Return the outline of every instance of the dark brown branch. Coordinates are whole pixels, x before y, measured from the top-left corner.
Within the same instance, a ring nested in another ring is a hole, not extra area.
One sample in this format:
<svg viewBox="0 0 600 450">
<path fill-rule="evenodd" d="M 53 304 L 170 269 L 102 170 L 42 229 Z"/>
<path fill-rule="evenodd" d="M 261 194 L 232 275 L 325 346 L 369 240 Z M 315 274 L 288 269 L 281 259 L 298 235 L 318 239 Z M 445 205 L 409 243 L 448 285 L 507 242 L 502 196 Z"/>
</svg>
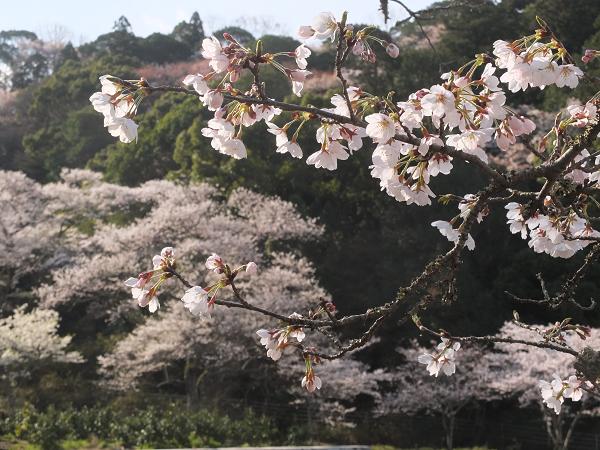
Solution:
<svg viewBox="0 0 600 450">
<path fill-rule="evenodd" d="M 494 343 L 498 343 L 519 344 L 558 351 L 563 353 L 567 353 L 577 357 L 579 353 L 569 347 L 563 346 L 549 342 L 541 341 L 531 341 L 520 339 L 508 338 L 504 338 L 496 336 L 455 336 L 445 332 L 440 333 L 421 325 L 419 329 L 439 338 L 444 338 L 463 343 L 463 342 Z"/>
<path fill-rule="evenodd" d="M 342 95 L 346 102 L 349 112 L 351 121 L 355 123 L 356 119 L 348 92 L 348 84 L 342 72 L 343 63 L 347 55 L 350 48 L 346 39 L 345 33 L 347 14 L 343 13 L 342 19 L 338 24 L 338 40 L 336 48 L 335 67 L 336 75 L 342 86 Z M 344 51 L 344 42 L 346 44 L 346 48 Z"/>
<path fill-rule="evenodd" d="M 241 95 L 234 95 L 225 93 L 224 97 L 228 100 L 251 104 L 261 104 L 276 107 L 285 111 L 294 112 L 306 112 L 312 114 L 316 117 L 333 120 L 339 123 L 351 123 L 358 126 L 366 127 L 367 123 L 357 118 L 353 119 L 314 107 L 282 102 L 267 98 L 260 98 Z M 500 185 L 507 185 L 507 181 L 504 176 L 476 156 L 445 146 L 431 145 L 431 151 L 449 155 L 456 158 L 461 159 L 474 165 L 484 172 L 487 176 L 493 179 Z M 195 90 L 182 87 L 170 86 L 148 86 L 143 88 L 148 94 L 158 92 L 177 92 L 196 96 L 200 96 Z M 417 146 L 421 143 L 418 138 L 402 134 L 397 134 L 396 139 L 402 142 Z M 536 173 L 532 173 L 528 179 L 540 176 Z M 126 85 L 130 83 L 121 80 Z"/>
<path fill-rule="evenodd" d="M 390 0 L 398 4 L 408 13 L 410 18 L 414 19 L 415 22 L 419 28 L 422 34 L 427 41 L 430 47 L 436 56 L 436 58 L 439 56 L 436 49 L 424 28 L 420 20 L 418 13 L 412 10 L 408 7 L 406 5 L 403 1 L 399 0 Z"/>
<path fill-rule="evenodd" d="M 451 250 L 437 257 L 426 266 L 421 273 L 406 286 L 399 289 L 395 299 L 381 306 L 369 309 L 363 313 L 336 319 L 330 316 L 326 319 L 291 318 L 254 305 L 246 301 L 231 279 L 225 280 L 231 285 L 236 301 L 218 300 L 214 303 L 222 306 L 245 309 L 274 318 L 290 325 L 297 325 L 328 333 L 330 329 L 357 324 L 372 323 L 360 336 L 333 354 L 311 353 L 324 359 L 335 359 L 355 349 L 362 347 L 369 340 L 384 321 L 402 309 L 400 321 L 404 321 L 424 308 L 433 300 L 431 296 L 425 295 L 425 289 L 445 276 L 449 287 L 453 286 L 460 263 L 460 257 L 468 236 L 469 231 L 480 211 L 492 201 L 499 201 L 499 195 L 508 191 L 510 195 L 541 198 L 552 190 L 553 185 L 581 151 L 588 146 L 600 129 L 597 122 L 586 128 L 583 135 L 574 140 L 564 152 L 554 161 L 548 161 L 536 168 L 505 174 L 499 172 L 476 156 L 446 146 L 432 145 L 430 151 L 446 154 L 465 161 L 475 166 L 489 177 L 491 181 L 487 188 L 479 192 L 475 204 L 459 228 L 459 238 Z M 348 104 L 351 118 L 317 108 L 282 102 L 263 97 L 240 95 L 234 90 L 223 94 L 227 100 L 250 104 L 261 104 L 276 107 L 288 112 L 304 112 L 321 119 L 334 121 L 338 123 L 351 123 L 365 128 L 366 123 L 354 115 L 347 91 L 346 82 L 341 71 L 341 66 L 351 47 L 347 43 L 344 51 L 343 44 L 345 40 L 343 33 L 345 24 L 343 19 L 340 23 L 340 32 L 336 62 L 336 70 L 344 91 L 344 97 Z M 181 87 L 144 85 L 140 88 L 137 84 L 121 81 L 126 87 L 140 89 L 146 94 L 157 92 L 176 92 L 199 96 L 196 91 Z M 544 187 L 537 193 L 522 193 L 516 190 L 517 183 L 529 181 L 539 177 L 545 177 L 547 181 Z M 398 133 L 395 139 L 416 146 L 420 145 L 420 139 L 407 133 Z M 578 270 L 574 275 L 570 287 L 574 286 L 582 280 Z M 179 274 L 172 270 L 173 275 L 187 287 L 192 286 Z M 485 339 L 489 337 L 466 337 L 465 339 Z M 583 266 L 581 273 L 586 271 L 588 266 Z M 544 291 L 545 301 L 549 295 Z"/>
<path fill-rule="evenodd" d="M 538 273 L 536 276 L 540 283 L 543 298 L 539 299 L 527 298 L 520 297 L 508 291 L 504 292 L 512 298 L 512 299 L 521 303 L 527 303 L 539 305 L 545 305 L 555 310 L 565 302 L 571 303 L 579 309 L 586 311 L 593 310 L 596 305 L 596 301 L 592 298 L 589 305 L 585 306 L 576 301 L 574 294 L 577 288 L 593 264 L 597 261 L 600 256 L 600 243 L 595 243 L 587 254 L 582 265 L 563 283 L 559 291 L 554 296 L 550 296 L 541 273 Z"/>
</svg>

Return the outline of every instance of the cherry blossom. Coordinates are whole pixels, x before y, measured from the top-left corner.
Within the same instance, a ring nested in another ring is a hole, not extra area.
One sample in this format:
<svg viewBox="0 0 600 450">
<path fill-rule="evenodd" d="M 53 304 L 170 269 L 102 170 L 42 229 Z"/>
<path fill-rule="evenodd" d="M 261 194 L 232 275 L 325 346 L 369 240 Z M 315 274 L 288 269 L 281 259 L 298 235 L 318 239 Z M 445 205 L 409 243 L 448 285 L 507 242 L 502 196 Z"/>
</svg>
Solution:
<svg viewBox="0 0 600 450">
<path fill-rule="evenodd" d="M 328 170 L 337 170 L 337 160 L 344 160 L 348 159 L 349 155 L 346 151 L 346 147 L 341 144 L 337 141 L 327 139 L 324 141 L 320 150 L 310 155 L 306 161 L 308 165 L 313 165 L 317 168 L 324 168 Z"/>
<path fill-rule="evenodd" d="M 572 105 L 567 108 L 573 122 L 573 126 L 577 127 L 582 128 L 588 125 L 590 121 L 595 119 L 597 109 L 595 105 L 589 102 L 584 105 Z"/>
<path fill-rule="evenodd" d="M 562 394 L 563 386 L 562 380 L 557 377 L 550 383 L 544 381 L 540 381 L 539 385 L 541 392 L 542 398 L 545 404 L 550 408 L 554 410 L 557 415 L 560 413 L 562 405 L 564 399 Z"/>
<path fill-rule="evenodd" d="M 337 23 L 332 13 L 328 12 L 322 12 L 314 18 L 312 25 L 312 29 L 314 30 L 314 36 L 320 39 L 325 39 L 329 37 L 333 38 L 335 32 L 337 28 Z"/>
<path fill-rule="evenodd" d="M 245 145 L 240 139 L 234 138 L 224 140 L 220 146 L 219 151 L 224 154 L 232 157 L 235 159 L 242 159 L 247 157 L 247 151 Z"/>
<path fill-rule="evenodd" d="M 268 127 L 267 131 L 272 134 L 276 136 L 276 147 L 280 147 L 289 141 L 288 140 L 287 133 L 285 128 L 281 128 L 276 125 L 272 123 L 267 121 L 267 125 Z"/>
<path fill-rule="evenodd" d="M 276 150 L 277 153 L 289 153 L 292 157 L 297 158 L 302 158 L 303 154 L 301 147 L 294 141 L 287 141 L 278 147 Z"/>
<path fill-rule="evenodd" d="M 394 43 L 389 43 L 385 48 L 386 52 L 389 56 L 393 58 L 397 58 L 399 55 L 400 51 L 397 45 L 393 44 Z"/>
<path fill-rule="evenodd" d="M 210 60 L 209 63 L 210 67 L 217 73 L 223 72 L 228 69 L 229 64 L 229 60 L 227 56 L 223 53 L 223 49 L 218 39 L 212 36 L 204 39 L 202 43 L 202 53 L 201 51 L 203 57 Z"/>
<path fill-rule="evenodd" d="M 294 52 L 295 61 L 299 69 L 306 69 L 307 65 L 307 59 L 311 54 L 311 50 L 302 43 Z"/>
<path fill-rule="evenodd" d="M 583 77 L 583 72 L 577 67 L 572 64 L 567 64 L 559 67 L 559 73 L 556 80 L 556 86 L 560 88 L 566 86 L 573 88 L 578 87 L 579 79 Z"/>
<path fill-rule="evenodd" d="M 209 91 L 208 85 L 203 75 L 199 74 L 191 74 L 184 77 L 183 84 L 187 85 L 191 85 L 195 91 L 199 94 L 203 96 Z"/>
<path fill-rule="evenodd" d="M 452 157 L 438 153 L 435 153 L 429 161 L 427 169 L 430 176 L 434 177 L 440 174 L 448 175 L 451 171 L 453 167 L 451 161 L 452 161 Z"/>
<path fill-rule="evenodd" d="M 421 102 L 421 106 L 424 115 L 440 118 L 447 114 L 453 113 L 456 111 L 455 106 L 455 98 L 453 94 L 441 85 L 435 85 L 430 88 L 429 92 L 422 97 Z"/>
<path fill-rule="evenodd" d="M 210 317 L 209 310 L 209 300 L 208 298 L 209 292 L 200 286 L 194 286 L 187 290 L 181 300 L 184 304 L 184 307 L 189 310 L 192 315 L 203 317 Z"/>
<path fill-rule="evenodd" d="M 205 265 L 207 269 L 212 271 L 217 274 L 222 274 L 225 270 L 225 265 L 221 257 L 214 253 L 206 259 Z"/>
<path fill-rule="evenodd" d="M 137 140 L 138 136 L 138 125 L 132 120 L 128 118 L 124 117 L 112 117 L 104 121 L 105 125 L 111 135 L 115 137 L 119 137 L 119 140 L 124 143 L 129 143 Z"/>
<path fill-rule="evenodd" d="M 369 115 L 365 119 L 368 124 L 366 128 L 366 134 L 373 139 L 374 142 L 379 143 L 385 143 L 395 136 L 395 123 L 389 116 L 379 113 Z"/>
<path fill-rule="evenodd" d="M 306 388 L 310 393 L 314 392 L 322 387 L 322 382 L 320 378 L 314 374 L 314 370 L 311 369 L 303 378 L 301 382 L 302 387 Z"/>
<path fill-rule="evenodd" d="M 588 49 L 586 49 L 582 58 L 581 57 L 583 63 L 587 64 L 597 57 L 600 53 L 598 50 Z"/>
<path fill-rule="evenodd" d="M 456 370 L 456 366 L 454 360 L 456 351 L 460 350 L 460 343 L 451 341 L 446 338 L 441 338 L 442 342 L 436 347 L 437 351 L 433 354 L 427 353 L 423 354 L 418 357 L 418 362 L 427 366 L 426 368 L 430 375 L 437 377 L 442 372 L 447 376 L 454 374 Z"/>
<path fill-rule="evenodd" d="M 263 120 L 268 123 L 273 120 L 274 116 L 281 114 L 282 110 L 276 107 L 268 105 L 261 105 L 257 104 L 252 106 L 252 110 L 256 116 L 256 121 Z"/>
<path fill-rule="evenodd" d="M 209 110 L 213 111 L 217 111 L 222 105 L 224 100 L 224 96 L 220 91 L 216 90 L 208 90 L 205 94 L 200 100 L 207 106 Z"/>
<path fill-rule="evenodd" d="M 256 275 L 258 271 L 258 267 L 256 263 L 254 262 L 250 262 L 246 264 L 245 271 L 248 275 Z"/>
<path fill-rule="evenodd" d="M 472 130 L 467 130 L 460 134 L 447 135 L 447 144 L 467 153 L 475 155 L 485 162 L 487 162 L 488 158 L 483 148 L 486 143 L 491 140 L 494 129 L 490 128 L 484 128 L 486 129 Z"/>
<path fill-rule="evenodd" d="M 315 30 L 310 26 L 300 26 L 298 30 L 298 36 L 302 39 L 308 39 L 314 36 L 315 34 Z"/>
<path fill-rule="evenodd" d="M 438 229 L 441 234 L 447 238 L 449 242 L 457 243 L 459 240 L 460 234 L 458 229 L 453 228 L 452 224 L 446 221 L 439 220 L 432 223 L 431 225 Z M 468 234 L 465 244 L 469 250 L 474 250 L 475 246 L 475 242 L 470 234 Z"/>
<path fill-rule="evenodd" d="M 292 82 L 292 89 L 295 95 L 300 97 L 303 89 L 306 78 L 311 75 L 310 71 L 301 69 L 297 70 L 292 70 L 287 73 Z"/>
</svg>

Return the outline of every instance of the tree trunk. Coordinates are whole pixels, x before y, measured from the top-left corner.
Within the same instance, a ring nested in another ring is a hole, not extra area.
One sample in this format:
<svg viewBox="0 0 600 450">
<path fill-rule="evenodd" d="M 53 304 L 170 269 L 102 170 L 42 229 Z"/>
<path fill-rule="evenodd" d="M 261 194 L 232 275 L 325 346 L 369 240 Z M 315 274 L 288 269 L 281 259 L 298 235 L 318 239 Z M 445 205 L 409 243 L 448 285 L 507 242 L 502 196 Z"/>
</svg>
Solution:
<svg viewBox="0 0 600 450">
<path fill-rule="evenodd" d="M 453 450 L 453 440 L 455 424 L 455 414 L 450 414 L 448 415 L 442 415 L 442 422 L 445 433 L 445 442 L 447 450 Z"/>
<path fill-rule="evenodd" d="M 547 432 L 552 442 L 552 446 L 553 450 L 563 450 L 564 440 L 562 430 L 562 414 L 557 415 L 551 414 L 551 416 L 549 412 L 544 411 Z"/>
<path fill-rule="evenodd" d="M 191 364 L 189 359 L 188 359 L 185 366 L 184 373 L 184 377 L 186 392 L 186 403 L 187 409 L 193 409 L 198 403 L 198 381 L 199 375 L 198 371 L 193 368 Z"/>
<path fill-rule="evenodd" d="M 567 433 L 564 439 L 562 450 L 567 450 L 573 433 L 576 425 L 578 421 L 581 416 L 581 413 L 577 413 L 571 422 L 568 428 Z"/>
</svg>

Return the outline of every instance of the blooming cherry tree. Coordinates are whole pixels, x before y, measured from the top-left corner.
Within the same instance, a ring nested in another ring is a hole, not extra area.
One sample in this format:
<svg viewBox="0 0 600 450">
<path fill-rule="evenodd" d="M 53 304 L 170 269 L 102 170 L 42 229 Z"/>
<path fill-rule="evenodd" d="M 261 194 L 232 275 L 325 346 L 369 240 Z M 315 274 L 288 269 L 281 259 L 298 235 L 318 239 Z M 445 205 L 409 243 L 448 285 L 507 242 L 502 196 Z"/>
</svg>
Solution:
<svg viewBox="0 0 600 450">
<path fill-rule="evenodd" d="M 15 309 L 12 313 L 0 319 L 0 381 L 10 404 L 14 402 L 15 392 L 24 377 L 35 377 L 38 370 L 50 364 L 63 363 L 81 363 L 85 360 L 78 352 L 69 350 L 72 336 L 62 336 L 58 334 L 59 322 L 59 316 L 56 311 L 38 308 L 28 310 L 27 305 Z"/>
<path fill-rule="evenodd" d="M 578 363 L 567 353 L 561 353 L 546 348 L 497 342 L 496 347 L 500 352 L 487 355 L 495 374 L 491 382 L 492 387 L 504 395 L 517 397 L 522 407 L 539 406 L 543 414 L 548 434 L 556 449 L 566 449 L 579 419 L 584 416 L 597 416 L 600 411 L 598 398 L 594 398 L 596 382 L 592 383 L 583 373 L 589 369 L 579 364 L 585 364 L 585 360 Z M 505 323 L 497 336 L 507 341 L 515 340 L 526 342 L 533 335 L 543 336 L 547 342 L 558 342 L 566 348 L 589 354 L 590 350 L 584 350 L 600 348 L 600 330 L 574 326 L 569 323 L 556 323 L 543 326 L 537 325 L 525 325 L 517 321 Z"/>
<path fill-rule="evenodd" d="M 456 416 L 467 406 L 472 406 L 478 401 L 492 401 L 500 396 L 491 386 L 494 375 L 490 370 L 489 360 L 485 358 L 485 349 L 477 345 L 468 346 L 459 351 L 459 344 L 445 338 L 432 352 L 413 341 L 410 347 L 397 349 L 399 353 L 405 358 L 405 362 L 388 372 L 394 389 L 384 395 L 380 407 L 380 414 L 405 414 L 414 415 L 420 413 L 430 414 L 440 417 L 445 434 L 446 448 L 452 449 Z M 427 364 L 428 374 L 418 363 Z M 441 374 L 440 378 L 434 378 Z"/>
<path fill-rule="evenodd" d="M 566 398 L 576 400 L 583 385 L 596 392 L 600 374 L 589 361 L 600 359 L 598 348 L 574 349 L 553 338 L 538 335 L 527 340 L 493 336 L 455 336 L 445 330 L 431 330 L 422 322 L 421 314 L 433 301 L 456 299 L 455 286 L 464 248 L 475 251 L 476 243 L 471 231 L 486 224 L 486 217 L 504 208 L 508 232 L 527 240 L 531 251 L 565 259 L 584 252 L 585 260 L 575 272 L 565 275 L 564 285 L 552 296 L 542 283 L 542 300 L 515 298 L 555 307 L 564 304 L 587 310 L 572 294 L 600 254 L 600 234 L 593 226 L 599 221 L 597 201 L 600 157 L 594 145 L 600 131 L 597 93 L 582 106 L 571 106 L 560 113 L 535 147 L 527 147 L 536 158 L 529 166 L 515 171 L 496 166 L 487 154 L 490 146 L 506 152 L 537 129 L 534 122 L 507 105 L 507 92 L 543 89 L 548 85 L 574 90 L 586 75 L 547 24 L 538 18 L 538 28 L 530 35 L 510 41 L 495 41 L 489 53 L 478 54 L 463 66 L 443 74 L 438 84 L 415 91 L 406 99 L 374 95 L 348 82 L 343 68 L 349 58 L 357 56 L 369 64 L 376 60 L 372 45 L 381 45 L 392 58 L 399 55 L 398 47 L 373 35 L 373 27 L 358 28 L 348 24 L 347 12 L 338 17 L 326 11 L 298 30 L 301 39 L 331 39 L 336 50 L 335 71 L 341 90 L 331 98 L 332 108 L 318 108 L 271 99 L 260 75 L 263 67 L 271 66 L 290 82 L 292 93 L 301 97 L 309 71 L 310 50 L 304 45 L 288 52 L 269 53 L 260 40 L 252 50 L 224 32 L 224 45 L 213 36 L 204 40 L 202 54 L 209 62 L 210 72 L 185 76 L 182 86 L 153 86 L 146 80 L 123 80 L 114 76 L 101 76 L 102 91 L 91 96 L 95 108 L 104 115 L 109 132 L 127 143 L 135 140 L 137 126 L 131 121 L 144 98 L 156 92 L 175 92 L 195 96 L 215 115 L 202 131 L 217 152 L 239 160 L 249 156 L 243 140 L 244 129 L 263 122 L 275 139 L 274 151 L 302 159 L 305 153 L 296 142 L 306 122 L 318 123 L 314 148 L 307 153 L 306 164 L 333 171 L 356 151 L 370 151 L 372 156 L 371 175 L 386 194 L 407 205 L 428 206 L 436 198 L 443 204 L 457 203 L 458 214 L 431 223 L 452 244 L 449 250 L 432 260 L 405 286 L 400 287 L 395 299 L 359 314 L 339 317 L 325 299 L 317 308 L 300 305 L 292 311 L 278 311 L 250 301 L 236 281 L 248 269 L 251 260 L 225 247 L 204 250 L 238 258 L 210 256 L 205 265 L 218 276 L 211 284 L 191 282 L 179 273 L 174 260 L 165 257 L 151 270 L 158 277 L 146 295 L 144 275 L 128 280 L 140 305 L 146 305 L 151 290 L 165 279 L 177 279 L 188 289 L 182 300 L 190 312 L 202 315 L 212 306 L 224 306 L 262 315 L 280 323 L 259 328 L 257 333 L 270 358 L 277 361 L 290 351 L 300 354 L 305 367 L 302 385 L 310 392 L 319 392 L 327 382 L 314 369 L 319 361 L 335 360 L 367 344 L 386 320 L 413 321 L 421 331 L 443 339 L 436 351 L 418 357 L 431 375 L 451 375 L 457 370 L 455 360 L 460 345 L 475 342 L 518 343 L 553 351 L 574 360 L 578 368 L 577 381 L 560 378 L 542 385 L 544 398 L 555 411 Z M 488 181 L 475 193 L 436 192 L 434 178 L 450 175 L 457 162 L 484 176 Z M 327 336 L 328 346 L 319 348 L 305 343 L 315 334 Z M 239 88 L 240 74 L 247 70 L 254 80 L 250 88 Z M 262 271 L 245 287 L 248 291 L 264 277 Z M 595 50 L 584 54 L 584 64 L 596 56 Z M 182 251 L 183 259 L 193 258 L 190 252 Z M 185 242 L 183 229 L 177 238 Z"/>
</svg>

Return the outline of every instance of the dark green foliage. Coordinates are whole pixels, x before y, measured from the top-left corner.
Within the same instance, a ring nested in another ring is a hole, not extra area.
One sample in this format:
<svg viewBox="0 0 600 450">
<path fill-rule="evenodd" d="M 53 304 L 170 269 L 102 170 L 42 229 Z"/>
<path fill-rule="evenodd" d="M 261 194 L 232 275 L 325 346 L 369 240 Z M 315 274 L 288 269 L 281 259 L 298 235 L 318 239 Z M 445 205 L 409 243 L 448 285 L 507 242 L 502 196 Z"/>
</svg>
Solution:
<svg viewBox="0 0 600 450">
<path fill-rule="evenodd" d="M 105 171 L 107 180 L 116 181 L 130 185 L 135 185 L 150 179 L 163 177 L 171 170 L 176 169 L 176 164 L 173 160 L 173 154 L 178 136 L 191 126 L 195 119 L 201 117 L 202 111 L 200 102 L 192 96 L 185 97 L 175 94 L 169 94 L 160 97 L 149 111 L 138 116 L 140 127 L 140 136 L 138 142 L 129 145 L 118 143 L 111 144 L 90 161 L 89 166 L 94 169 L 101 168 Z M 209 117 L 205 114 L 204 121 Z"/>
<path fill-rule="evenodd" d="M 82 408 L 78 409 L 68 408 L 60 410 L 51 407 L 42 412 L 28 406 L 0 422 L 0 435 L 14 436 L 38 445 L 49 450 L 60 448 L 61 441 L 95 437 L 126 448 L 139 447 L 169 448 L 180 447 L 217 447 L 248 445 L 260 446 L 276 441 L 278 434 L 267 417 L 255 415 L 250 409 L 239 413 L 235 419 L 214 411 L 205 410 L 189 411 L 176 404 L 167 404 L 160 408 L 154 407 L 136 408 L 129 411 L 106 407 Z"/>
<path fill-rule="evenodd" d="M 131 69 L 111 58 L 107 57 L 96 60 L 91 63 L 71 60 L 66 62 L 50 77 L 34 90 L 27 113 L 26 131 L 23 136 L 23 145 L 28 162 L 24 170 L 36 179 L 43 180 L 51 180 L 57 177 L 62 167 L 82 167 L 101 149 L 114 141 L 103 127 L 103 123 L 88 101 L 89 96 L 97 89 L 99 76 L 105 72 L 123 73 L 126 78 L 132 76 Z"/>
<path fill-rule="evenodd" d="M 200 47 L 201 43 L 205 36 L 202 21 L 198 13 L 199 12 L 194 12 L 189 22 L 182 21 L 176 25 L 171 35 L 174 39 L 187 45 L 192 51 L 196 51 Z"/>
<path fill-rule="evenodd" d="M 263 47 L 265 52 L 273 53 L 282 52 L 287 52 L 294 51 L 301 43 L 292 37 L 267 34 L 259 38 L 263 43 Z"/>
<path fill-rule="evenodd" d="M 145 62 L 150 62 L 158 64 L 162 64 L 185 60 L 192 56 L 192 47 L 185 42 L 180 41 L 171 36 L 158 33 L 153 33 L 141 41 L 140 46 L 140 59 Z"/>
<path fill-rule="evenodd" d="M 212 34 L 218 39 L 222 41 L 224 40 L 223 36 L 224 32 L 229 34 L 242 45 L 248 45 L 255 41 L 255 37 L 251 33 L 244 29 L 240 27 L 236 26 L 227 26 L 216 31 Z"/>
</svg>

